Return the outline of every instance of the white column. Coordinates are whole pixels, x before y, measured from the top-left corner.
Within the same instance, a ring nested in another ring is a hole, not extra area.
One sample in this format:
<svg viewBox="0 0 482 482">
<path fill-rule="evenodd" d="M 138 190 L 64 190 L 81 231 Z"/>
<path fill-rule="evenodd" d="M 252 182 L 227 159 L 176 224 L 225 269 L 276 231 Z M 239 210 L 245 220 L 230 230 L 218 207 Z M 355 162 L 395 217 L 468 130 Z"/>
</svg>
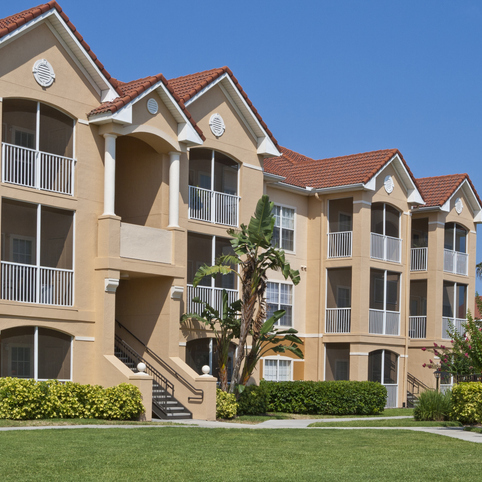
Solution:
<svg viewBox="0 0 482 482">
<path fill-rule="evenodd" d="M 179 203 L 180 181 L 180 152 L 169 152 L 170 159 L 169 174 L 169 223 L 168 227 L 179 227 Z"/>
<path fill-rule="evenodd" d="M 115 172 L 116 138 L 118 136 L 111 134 L 104 134 L 105 142 L 104 167 L 104 215 L 115 215 Z"/>
</svg>

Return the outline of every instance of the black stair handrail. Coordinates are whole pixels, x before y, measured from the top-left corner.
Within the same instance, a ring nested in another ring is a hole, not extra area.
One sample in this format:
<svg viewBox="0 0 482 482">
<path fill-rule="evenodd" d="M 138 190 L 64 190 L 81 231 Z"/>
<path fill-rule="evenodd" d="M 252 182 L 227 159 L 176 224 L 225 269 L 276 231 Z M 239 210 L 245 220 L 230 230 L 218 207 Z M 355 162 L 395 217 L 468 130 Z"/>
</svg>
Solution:
<svg viewBox="0 0 482 482">
<path fill-rule="evenodd" d="M 413 394 L 420 393 L 420 389 L 427 390 L 432 390 L 420 380 L 411 374 L 407 372 L 408 391 Z"/>
<path fill-rule="evenodd" d="M 174 369 L 168 364 L 158 355 L 154 352 L 141 340 L 128 329 L 117 320 L 116 321 L 117 324 L 143 346 L 146 352 L 150 355 L 164 368 L 172 374 L 175 378 L 181 382 L 196 395 L 188 398 L 188 402 L 203 402 L 204 398 L 204 390 L 195 387 Z"/>
<path fill-rule="evenodd" d="M 161 374 L 146 360 L 123 340 L 117 335 L 115 335 L 115 347 L 125 356 L 134 363 L 143 362 L 146 366 L 146 372 L 153 377 L 153 380 L 164 390 L 166 395 L 169 393 L 174 397 L 174 385 L 165 377 Z M 159 402 L 155 401 L 162 406 L 158 407 L 167 415 L 167 397 L 163 397 L 165 398 Z M 137 367 L 133 367 L 133 371 L 138 372 Z"/>
</svg>

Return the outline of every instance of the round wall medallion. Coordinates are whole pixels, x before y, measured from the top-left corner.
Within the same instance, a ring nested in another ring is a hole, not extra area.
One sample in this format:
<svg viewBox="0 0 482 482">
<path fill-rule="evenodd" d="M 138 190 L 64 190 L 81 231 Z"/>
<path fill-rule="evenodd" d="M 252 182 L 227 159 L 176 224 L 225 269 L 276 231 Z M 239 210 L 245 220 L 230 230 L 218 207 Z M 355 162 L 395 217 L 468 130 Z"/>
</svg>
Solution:
<svg viewBox="0 0 482 482">
<path fill-rule="evenodd" d="M 464 206 L 461 198 L 457 198 L 455 202 L 455 208 L 457 213 L 460 214 L 461 214 L 462 211 Z"/>
<path fill-rule="evenodd" d="M 389 194 L 393 191 L 394 187 L 394 182 L 392 176 L 388 175 L 385 178 L 384 182 L 384 186 L 387 193 Z"/>
<path fill-rule="evenodd" d="M 219 137 L 223 135 L 225 131 L 225 125 L 221 115 L 220 115 L 216 113 L 211 116 L 209 123 L 212 133 L 217 137 Z"/>
<path fill-rule="evenodd" d="M 152 98 L 150 98 L 147 102 L 147 106 L 148 112 L 152 114 L 153 115 L 157 114 L 158 110 L 158 104 L 156 100 Z"/>
<path fill-rule="evenodd" d="M 47 87 L 51 86 L 55 78 L 55 74 L 53 69 L 50 63 L 45 59 L 41 59 L 36 61 L 33 67 L 33 73 L 34 77 L 38 84 L 43 87 Z"/>
</svg>

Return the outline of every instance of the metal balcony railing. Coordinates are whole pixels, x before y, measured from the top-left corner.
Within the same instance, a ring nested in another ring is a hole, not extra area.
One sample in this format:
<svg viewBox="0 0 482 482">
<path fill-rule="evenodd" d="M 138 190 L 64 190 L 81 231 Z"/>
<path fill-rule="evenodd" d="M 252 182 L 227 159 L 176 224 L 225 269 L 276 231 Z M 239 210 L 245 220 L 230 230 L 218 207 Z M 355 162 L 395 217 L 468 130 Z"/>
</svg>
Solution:
<svg viewBox="0 0 482 482">
<path fill-rule="evenodd" d="M 352 257 L 352 231 L 347 231 L 345 232 L 338 232 L 328 233 L 328 258 Z"/>
<path fill-rule="evenodd" d="M 327 308 L 325 318 L 325 333 L 350 333 L 351 323 L 351 308 Z"/>
<path fill-rule="evenodd" d="M 27 187 L 53 192 L 70 195 L 72 196 L 74 192 L 74 172 L 75 160 L 70 158 L 10 144 L 4 142 L 2 145 L 2 182 L 10 183 Z"/>
<path fill-rule="evenodd" d="M 409 337 L 413 339 L 426 339 L 426 328 L 427 316 L 409 316 Z"/>
<path fill-rule="evenodd" d="M 73 306 L 73 270 L 51 268 L 1 261 L 1 298 L 5 300 L 22 302 L 61 306 Z"/>
<path fill-rule="evenodd" d="M 426 271 L 427 269 L 428 247 L 421 247 L 419 248 L 411 248 L 411 271 Z"/>
<path fill-rule="evenodd" d="M 228 226 L 238 226 L 239 222 L 239 196 L 228 194 L 192 186 L 189 186 L 189 218 Z"/>
<path fill-rule="evenodd" d="M 400 328 L 400 313 L 396 312 L 383 310 L 369 309 L 369 333 L 372 334 L 395 335 L 399 336 Z"/>
<path fill-rule="evenodd" d="M 444 249 L 444 271 L 446 272 L 468 276 L 468 254 L 452 250 Z"/>
<path fill-rule="evenodd" d="M 207 303 L 214 308 L 221 314 L 222 312 L 222 293 L 224 288 L 209 287 L 201 286 L 194 287 L 188 283 L 187 288 L 186 313 L 194 313 L 201 315 L 204 306 L 199 303 L 194 302 L 193 298 L 197 297 L 202 301 Z M 228 295 L 228 303 L 229 305 L 238 299 L 239 294 L 237 290 L 229 289 L 225 289 Z"/>
<path fill-rule="evenodd" d="M 400 263 L 401 261 L 401 247 L 402 241 L 401 239 L 375 233 L 371 233 L 371 258 Z"/>
<path fill-rule="evenodd" d="M 466 319 L 453 318 L 447 317 L 443 317 L 442 324 L 442 339 L 450 339 L 448 333 L 447 335 L 447 330 L 449 329 L 449 325 L 450 321 L 455 327 L 455 330 L 461 335 L 465 334 L 465 329 L 461 324 L 466 323 Z"/>
</svg>

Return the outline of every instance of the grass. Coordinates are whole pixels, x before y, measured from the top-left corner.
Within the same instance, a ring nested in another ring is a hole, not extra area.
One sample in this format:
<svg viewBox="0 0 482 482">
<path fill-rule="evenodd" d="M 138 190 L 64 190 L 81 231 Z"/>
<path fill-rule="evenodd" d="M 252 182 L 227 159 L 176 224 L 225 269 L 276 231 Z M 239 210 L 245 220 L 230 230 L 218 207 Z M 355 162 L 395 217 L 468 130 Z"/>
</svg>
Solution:
<svg viewBox="0 0 482 482">
<path fill-rule="evenodd" d="M 0 471 L 3 481 L 100 481 L 134 480 L 139 481 L 161 480 L 170 481 L 224 481 L 321 480 L 325 481 L 362 480 L 418 481 L 435 479 L 439 481 L 479 480 L 482 467 L 482 445 L 431 434 L 405 431 L 345 430 L 242 430 L 165 427 L 153 428 L 95 430 L 89 429 L 66 430 L 62 429 L 5 432 L 0 435 Z M 458 454 L 451 458 L 440 454 Z"/>
<path fill-rule="evenodd" d="M 12 420 L 0 419 L 0 427 L 18 427 L 41 426 L 57 426 L 80 425 L 152 425 L 152 422 L 122 421 L 114 421 L 95 419 L 52 419 L 30 420 Z M 173 425 L 173 422 L 155 422 L 161 425 Z"/>
<path fill-rule="evenodd" d="M 432 421 L 416 421 L 413 419 L 386 419 L 382 420 L 364 420 L 332 422 L 318 422 L 310 424 L 309 427 L 460 427 L 463 425 L 459 422 L 453 421 L 442 422 Z"/>
<path fill-rule="evenodd" d="M 469 431 L 473 432 L 480 433 L 482 434 L 482 427 L 465 426 L 464 429 L 465 431 Z"/>
</svg>

